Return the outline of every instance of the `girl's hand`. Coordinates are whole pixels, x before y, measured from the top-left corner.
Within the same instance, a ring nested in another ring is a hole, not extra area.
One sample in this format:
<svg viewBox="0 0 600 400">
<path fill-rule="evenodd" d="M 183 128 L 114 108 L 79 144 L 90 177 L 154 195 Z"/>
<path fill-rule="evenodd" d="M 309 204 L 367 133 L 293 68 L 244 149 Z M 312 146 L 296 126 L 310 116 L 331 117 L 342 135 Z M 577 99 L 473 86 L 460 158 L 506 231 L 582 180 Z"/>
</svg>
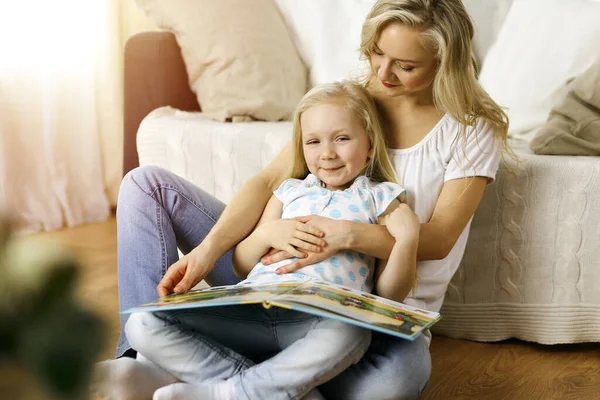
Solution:
<svg viewBox="0 0 600 400">
<path fill-rule="evenodd" d="M 278 268 L 274 271 L 279 275 L 288 273 L 293 272 L 297 270 L 306 266 L 318 263 L 327 259 L 338 253 L 339 250 L 336 250 L 329 246 L 325 246 L 321 252 L 317 253 L 307 252 L 306 258 L 299 259 L 294 262 Z"/>
<path fill-rule="evenodd" d="M 347 221 L 332 219 L 315 215 L 294 218 L 297 221 L 303 223 L 308 226 L 316 228 L 322 232 L 326 232 L 326 237 L 327 241 L 321 252 L 307 252 L 307 257 L 280 268 L 276 272 L 281 274 L 291 272 L 308 265 L 314 264 L 330 257 L 347 247 L 348 232 Z M 261 261 L 266 265 L 289 258 L 289 255 L 284 252 L 273 253 L 269 252 Z"/>
<path fill-rule="evenodd" d="M 285 251 L 279 250 L 274 248 L 270 248 L 270 250 L 261 257 L 261 261 L 264 265 L 268 265 L 284 260 L 292 258 L 293 256 Z"/>
<path fill-rule="evenodd" d="M 391 235 L 395 238 L 396 242 L 403 242 L 417 240 L 419 239 L 420 223 L 418 217 L 407 204 L 403 203 L 393 211 L 385 217 L 385 224 Z"/>
<path fill-rule="evenodd" d="M 262 225 L 257 229 L 268 245 L 274 249 L 281 250 L 293 257 L 304 258 L 307 256 L 304 252 L 320 253 L 326 242 L 321 238 L 325 235 L 322 231 L 314 227 L 294 219 L 278 219 L 266 223 Z"/>
</svg>

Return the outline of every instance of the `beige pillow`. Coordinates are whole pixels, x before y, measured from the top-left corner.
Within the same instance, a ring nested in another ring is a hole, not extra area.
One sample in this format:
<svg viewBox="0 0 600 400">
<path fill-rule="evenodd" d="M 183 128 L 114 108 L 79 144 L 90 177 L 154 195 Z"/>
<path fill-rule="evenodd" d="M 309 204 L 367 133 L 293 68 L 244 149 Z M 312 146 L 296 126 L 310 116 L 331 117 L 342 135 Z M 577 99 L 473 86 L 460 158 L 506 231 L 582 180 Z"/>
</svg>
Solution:
<svg viewBox="0 0 600 400">
<path fill-rule="evenodd" d="M 600 58 L 591 67 L 571 82 L 569 86 L 569 91 L 561 103 L 552 110 L 546 123 L 536 134 L 530 144 L 530 148 L 537 154 L 554 155 L 577 155 L 600 156 Z"/>
<path fill-rule="evenodd" d="M 307 89 L 307 72 L 297 52 L 284 22 L 273 0 L 137 0 L 137 3 L 158 26 L 173 32 L 181 49 L 191 88 L 196 94 L 203 112 L 207 117 L 220 121 L 239 121 L 252 119 L 274 121 L 291 118 L 295 107 Z"/>
</svg>

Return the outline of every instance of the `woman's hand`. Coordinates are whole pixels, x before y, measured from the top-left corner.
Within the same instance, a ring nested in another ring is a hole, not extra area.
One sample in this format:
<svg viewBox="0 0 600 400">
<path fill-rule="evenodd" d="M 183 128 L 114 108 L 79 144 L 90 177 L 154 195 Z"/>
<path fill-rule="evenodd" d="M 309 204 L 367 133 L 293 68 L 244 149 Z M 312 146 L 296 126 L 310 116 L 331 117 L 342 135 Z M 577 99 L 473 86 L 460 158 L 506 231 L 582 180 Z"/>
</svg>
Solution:
<svg viewBox="0 0 600 400">
<path fill-rule="evenodd" d="M 165 275 L 159 283 L 157 287 L 158 296 L 163 297 L 173 293 L 185 293 L 196 285 L 210 273 L 215 264 L 207 262 L 209 259 L 203 250 L 202 246 L 198 246 L 169 267 Z"/>
<path fill-rule="evenodd" d="M 315 215 L 309 215 L 295 218 L 296 221 L 325 233 L 326 241 L 326 245 L 322 247 L 322 251 L 318 252 L 307 251 L 307 257 L 277 269 L 276 272 L 281 274 L 291 272 L 303 267 L 309 265 L 322 261 L 332 256 L 341 250 L 347 247 L 348 231 L 348 221 L 332 219 Z M 286 252 L 275 252 L 271 251 L 260 260 L 266 265 L 289 258 L 291 256 Z"/>
<path fill-rule="evenodd" d="M 284 252 L 293 257 L 303 258 L 307 257 L 307 252 L 314 253 L 320 253 L 327 243 L 321 238 L 325 235 L 322 231 L 312 226 L 294 219 L 278 219 L 263 224 L 257 228 L 257 231 L 268 245 L 273 248 Z"/>
<path fill-rule="evenodd" d="M 401 203 L 398 207 L 385 217 L 385 224 L 388 230 L 397 242 L 404 242 L 418 240 L 420 229 L 420 222 L 417 215 L 414 212 L 407 204 Z"/>
</svg>

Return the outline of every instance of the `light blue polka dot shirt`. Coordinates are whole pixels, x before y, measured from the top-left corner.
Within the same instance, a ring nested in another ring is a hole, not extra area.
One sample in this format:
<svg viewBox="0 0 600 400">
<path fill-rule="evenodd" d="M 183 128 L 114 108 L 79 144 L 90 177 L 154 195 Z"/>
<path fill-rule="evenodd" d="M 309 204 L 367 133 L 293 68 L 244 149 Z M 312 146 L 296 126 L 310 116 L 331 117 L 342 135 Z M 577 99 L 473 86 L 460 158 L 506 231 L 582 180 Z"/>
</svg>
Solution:
<svg viewBox="0 0 600 400">
<path fill-rule="evenodd" d="M 364 176 L 357 177 L 350 187 L 343 191 L 332 191 L 323 187 L 321 182 L 314 174 L 309 174 L 304 180 L 290 179 L 284 181 L 274 194 L 283 204 L 282 218 L 286 219 L 309 215 L 318 215 L 334 219 L 368 223 L 376 223 L 379 217 L 387 208 L 392 201 L 406 191 L 395 183 L 386 182 L 382 183 L 375 182 Z M 295 260 L 296 259 L 285 260 L 268 266 L 258 263 L 253 269 L 245 282 L 262 283 L 285 280 L 296 280 L 309 276 L 364 291 L 370 292 L 373 290 L 375 258 L 353 251 L 342 251 L 322 262 L 299 269 L 295 273 L 282 276 L 274 275 L 274 270 Z"/>
</svg>

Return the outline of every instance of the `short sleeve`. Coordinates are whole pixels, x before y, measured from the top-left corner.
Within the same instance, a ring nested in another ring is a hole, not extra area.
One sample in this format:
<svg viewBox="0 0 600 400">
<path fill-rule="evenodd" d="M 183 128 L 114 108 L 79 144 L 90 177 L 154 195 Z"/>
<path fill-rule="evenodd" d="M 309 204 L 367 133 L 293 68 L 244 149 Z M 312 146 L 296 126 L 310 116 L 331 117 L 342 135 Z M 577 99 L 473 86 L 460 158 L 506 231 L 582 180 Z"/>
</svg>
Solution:
<svg viewBox="0 0 600 400">
<path fill-rule="evenodd" d="M 297 197 L 296 192 L 301 185 L 302 181 L 298 179 L 291 178 L 286 180 L 280 185 L 278 189 L 275 190 L 273 194 L 282 202 L 284 207 L 288 205 L 293 199 Z"/>
<path fill-rule="evenodd" d="M 444 176 L 444 182 L 467 177 L 479 176 L 488 177 L 488 184 L 494 181 L 501 157 L 498 144 L 499 139 L 495 138 L 493 127 L 480 118 L 474 127 L 468 127 L 466 131 L 466 136 L 460 135 L 452 144 L 451 149 Z"/>
<path fill-rule="evenodd" d="M 371 188 L 375 206 L 376 208 L 376 216 L 380 215 L 386 211 L 392 201 L 402 195 L 406 195 L 406 190 L 397 184 L 389 182 L 377 183 L 373 188 Z"/>
</svg>

